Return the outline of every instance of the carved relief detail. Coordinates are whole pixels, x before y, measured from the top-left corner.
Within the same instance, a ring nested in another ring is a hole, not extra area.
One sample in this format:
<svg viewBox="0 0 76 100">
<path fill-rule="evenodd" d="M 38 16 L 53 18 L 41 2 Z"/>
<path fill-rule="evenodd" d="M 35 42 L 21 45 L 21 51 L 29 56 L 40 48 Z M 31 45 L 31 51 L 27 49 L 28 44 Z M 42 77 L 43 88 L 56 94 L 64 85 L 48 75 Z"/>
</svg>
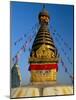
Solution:
<svg viewBox="0 0 76 100">
<path fill-rule="evenodd" d="M 52 51 L 48 48 L 47 47 L 44 43 L 36 52 L 37 59 L 38 58 L 54 58 L 55 56 L 54 52 Z"/>
</svg>

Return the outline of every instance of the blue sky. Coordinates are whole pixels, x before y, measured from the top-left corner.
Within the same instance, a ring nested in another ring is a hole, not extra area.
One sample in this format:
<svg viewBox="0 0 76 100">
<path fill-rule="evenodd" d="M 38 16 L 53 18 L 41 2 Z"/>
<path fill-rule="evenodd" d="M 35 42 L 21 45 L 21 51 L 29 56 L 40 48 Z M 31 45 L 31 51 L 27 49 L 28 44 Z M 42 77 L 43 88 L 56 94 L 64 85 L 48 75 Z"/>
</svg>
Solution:
<svg viewBox="0 0 76 100">
<path fill-rule="evenodd" d="M 50 27 L 50 24 L 49 26 L 50 32 L 51 34 L 55 44 L 57 48 L 59 53 L 63 59 L 65 63 L 67 68 L 71 75 L 73 74 L 73 6 L 71 5 L 64 5 L 50 4 L 46 4 L 46 9 L 49 13 L 50 19 L 50 23 L 53 28 Z M 29 36 L 34 34 L 32 28 L 33 27 L 35 27 L 35 24 L 38 23 L 38 15 L 39 13 L 42 9 L 42 4 L 34 3 L 18 2 L 11 2 L 11 40 L 12 44 L 11 48 L 12 52 L 11 57 L 14 57 L 24 43 L 24 42 L 29 40 Z M 28 50 L 29 47 L 31 47 L 33 42 L 34 38 L 33 38 L 32 42 L 28 45 L 25 52 L 24 51 L 20 57 L 19 62 L 18 62 L 22 78 L 22 84 L 26 84 L 30 83 L 30 72 L 28 71 L 29 63 L 28 65 L 28 60 L 30 53 Z M 71 84 L 71 79 L 70 79 L 68 74 L 66 72 L 65 74 L 64 68 L 63 68 L 61 63 L 59 61 L 58 68 L 59 66 L 57 77 L 57 81 L 58 83 L 67 84 Z M 15 46 L 14 43 L 15 41 L 19 39 L 19 38 L 24 36 L 25 33 L 26 35 L 27 36 Z M 72 64 L 69 63 L 61 48 L 63 48 L 66 53 L 66 54 L 70 60 L 71 60 Z M 68 44 L 71 49 L 71 51 L 67 48 L 69 47 L 65 47 L 64 43 L 65 42 Z M 61 38 L 59 38 L 57 34 L 60 34 L 61 36 L 64 40 L 64 42 L 62 40 L 61 42 Z M 53 35 L 53 29 L 56 29 L 55 35 Z M 58 41 L 54 38 L 57 37 L 58 39 Z M 59 46 L 58 42 L 59 40 L 60 44 Z M 35 28 L 34 30 L 36 30 Z M 12 65 L 11 66 L 12 68 Z"/>
</svg>

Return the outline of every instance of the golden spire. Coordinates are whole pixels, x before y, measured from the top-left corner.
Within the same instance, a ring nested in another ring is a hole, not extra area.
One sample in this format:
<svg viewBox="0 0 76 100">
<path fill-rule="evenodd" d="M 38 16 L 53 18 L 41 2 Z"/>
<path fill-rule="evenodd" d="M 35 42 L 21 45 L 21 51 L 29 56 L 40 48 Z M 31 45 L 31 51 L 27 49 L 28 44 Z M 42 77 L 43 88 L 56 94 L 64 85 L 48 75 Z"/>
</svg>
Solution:
<svg viewBox="0 0 76 100">
<path fill-rule="evenodd" d="M 39 18 L 40 27 L 38 31 L 32 46 L 32 50 L 30 56 L 36 56 L 37 53 L 36 53 L 38 49 L 42 46 L 43 47 L 42 45 L 44 45 L 50 50 L 50 54 L 52 51 L 52 56 L 53 54 L 56 58 L 57 56 L 57 50 L 54 44 L 53 39 L 50 35 L 50 32 L 48 26 L 50 18 L 48 12 L 45 8 L 45 4 L 43 4 L 42 10 L 39 14 L 38 18 Z"/>
</svg>

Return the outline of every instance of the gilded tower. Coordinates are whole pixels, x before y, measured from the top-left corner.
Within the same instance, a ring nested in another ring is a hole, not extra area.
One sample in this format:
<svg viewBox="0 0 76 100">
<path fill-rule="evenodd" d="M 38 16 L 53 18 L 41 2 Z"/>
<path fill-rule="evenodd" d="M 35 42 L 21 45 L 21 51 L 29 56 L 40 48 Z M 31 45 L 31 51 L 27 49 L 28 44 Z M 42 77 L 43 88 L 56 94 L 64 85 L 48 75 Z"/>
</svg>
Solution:
<svg viewBox="0 0 76 100">
<path fill-rule="evenodd" d="M 54 42 L 49 30 L 49 25 L 50 17 L 48 13 L 45 8 L 45 5 L 43 5 L 43 8 L 41 12 L 40 12 L 38 17 L 40 26 L 36 36 L 34 42 L 32 46 L 32 50 L 31 51 L 29 60 L 30 64 L 29 71 L 30 69 L 31 75 L 31 80 L 32 84 L 38 84 L 36 83 L 40 84 L 38 83 L 43 84 L 47 84 L 56 83 L 56 79 L 58 68 L 58 55 L 57 50 L 54 44 Z"/>
</svg>

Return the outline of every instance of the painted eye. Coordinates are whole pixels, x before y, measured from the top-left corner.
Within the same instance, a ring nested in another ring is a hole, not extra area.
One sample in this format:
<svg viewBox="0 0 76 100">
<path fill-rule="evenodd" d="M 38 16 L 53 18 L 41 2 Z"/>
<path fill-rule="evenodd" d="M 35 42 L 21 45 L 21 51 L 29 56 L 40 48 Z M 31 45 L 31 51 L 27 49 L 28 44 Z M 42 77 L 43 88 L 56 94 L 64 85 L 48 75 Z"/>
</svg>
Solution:
<svg viewBox="0 0 76 100">
<path fill-rule="evenodd" d="M 41 72 L 42 71 L 38 72 L 41 73 Z"/>
</svg>

